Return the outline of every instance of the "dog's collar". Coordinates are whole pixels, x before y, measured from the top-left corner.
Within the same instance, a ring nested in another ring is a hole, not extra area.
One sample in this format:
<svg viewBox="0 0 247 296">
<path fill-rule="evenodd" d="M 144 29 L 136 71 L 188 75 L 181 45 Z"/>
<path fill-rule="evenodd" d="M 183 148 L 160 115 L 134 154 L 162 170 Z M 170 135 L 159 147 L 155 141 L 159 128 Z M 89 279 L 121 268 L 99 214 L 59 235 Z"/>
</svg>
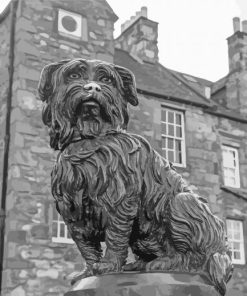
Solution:
<svg viewBox="0 0 247 296">
<path fill-rule="evenodd" d="M 97 136 L 82 136 L 79 132 L 78 130 L 75 130 L 72 137 L 69 142 L 62 145 L 59 142 L 59 150 L 62 151 L 69 145 L 76 142 L 86 140 L 92 140 L 98 137 L 100 137 L 100 138 L 121 133 L 126 133 L 126 130 L 122 129 L 118 128 L 120 129 L 114 130 L 110 130 Z"/>
</svg>

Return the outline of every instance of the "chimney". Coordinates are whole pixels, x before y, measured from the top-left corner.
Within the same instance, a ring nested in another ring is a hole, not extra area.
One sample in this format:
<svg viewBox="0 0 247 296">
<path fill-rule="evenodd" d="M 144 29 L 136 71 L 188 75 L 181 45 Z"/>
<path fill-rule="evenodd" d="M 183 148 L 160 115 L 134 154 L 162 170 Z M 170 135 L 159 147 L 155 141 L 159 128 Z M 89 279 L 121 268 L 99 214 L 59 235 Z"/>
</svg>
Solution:
<svg viewBox="0 0 247 296">
<path fill-rule="evenodd" d="M 247 20 L 243 20 L 245 21 L 242 21 L 242 29 L 244 33 L 247 33 Z"/>
<path fill-rule="evenodd" d="M 240 71 L 247 68 L 247 20 L 243 20 L 241 24 L 239 17 L 234 17 L 233 20 L 233 35 L 227 38 L 228 44 L 228 48 L 229 68 L 229 72 L 236 71 Z M 242 29 L 241 31 L 241 26 L 242 24 Z"/>
<path fill-rule="evenodd" d="M 143 61 L 151 63 L 155 63 L 158 62 L 158 49 L 157 45 L 158 33 L 158 23 L 148 19 L 147 12 L 147 7 L 143 7 L 138 12 L 123 24 L 121 26 L 121 34 L 115 41 L 116 47 L 120 48 L 128 52 L 139 61 Z"/>
<path fill-rule="evenodd" d="M 240 113 L 247 118 L 247 20 L 240 21 L 240 18 L 233 18 L 233 35 L 227 38 L 228 44 L 229 66 L 229 73 L 226 78 L 226 92 L 224 95 L 226 106 L 228 109 L 233 110 Z"/>
<path fill-rule="evenodd" d="M 234 17 L 233 20 L 233 27 L 234 33 L 238 31 L 240 31 L 240 18 L 238 17 Z"/>
</svg>

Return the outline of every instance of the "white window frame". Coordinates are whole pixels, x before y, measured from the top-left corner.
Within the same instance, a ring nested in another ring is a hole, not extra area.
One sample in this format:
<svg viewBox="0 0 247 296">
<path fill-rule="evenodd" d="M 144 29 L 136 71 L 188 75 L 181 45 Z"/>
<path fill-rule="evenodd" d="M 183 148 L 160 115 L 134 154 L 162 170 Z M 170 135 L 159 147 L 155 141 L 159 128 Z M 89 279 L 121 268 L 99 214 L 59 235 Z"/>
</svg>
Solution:
<svg viewBox="0 0 247 296">
<path fill-rule="evenodd" d="M 87 19 L 83 16 L 79 14 L 69 11 L 59 8 L 58 11 L 58 16 L 57 25 L 58 33 L 62 36 L 68 37 L 74 39 L 86 41 L 88 41 L 88 36 Z M 78 25 L 78 26 L 74 32 L 71 32 L 66 29 L 62 24 L 62 18 L 65 16 L 69 16 L 73 18 L 76 22 Z"/>
<path fill-rule="evenodd" d="M 231 146 L 225 145 L 226 144 L 222 145 L 222 149 L 223 165 L 222 163 L 223 171 L 224 185 L 227 186 L 235 188 L 240 188 L 240 181 L 239 166 L 239 162 L 238 149 Z M 236 164 L 236 166 L 228 167 L 224 166 L 224 151 L 231 152 L 235 154 L 235 158 L 234 160 Z M 225 173 L 227 169 L 230 170 L 234 170 L 235 185 L 227 183 L 227 177 L 226 179 Z"/>
<path fill-rule="evenodd" d="M 168 159 L 168 155 L 165 157 L 175 165 L 173 166 L 182 167 L 186 167 L 186 157 L 185 138 L 185 129 L 184 112 L 176 110 L 177 109 L 168 108 L 164 106 L 161 107 L 161 112 L 166 112 L 166 121 L 163 121 L 162 118 L 162 113 L 161 116 L 161 141 L 162 139 L 162 138 L 166 138 L 166 142 L 168 137 L 172 139 L 181 141 L 181 151 L 182 163 L 172 162 L 172 161 Z M 176 130 L 177 125 L 179 127 L 181 126 L 182 137 L 172 136 L 168 135 L 167 128 L 166 126 L 166 134 L 162 133 L 162 124 L 166 124 L 167 127 L 169 123 L 170 124 L 174 125 L 174 133 Z M 174 119 L 176 118 L 176 114 L 182 115 L 181 116 L 181 125 L 177 124 L 174 122 L 173 124 L 168 122 L 168 112 L 170 112 L 174 113 Z M 168 149 L 162 146 L 161 148 L 163 152 L 164 150 L 168 151 Z M 172 150 L 175 152 L 175 146 L 174 149 L 169 149 L 171 152 Z"/>
<path fill-rule="evenodd" d="M 228 240 L 230 248 L 232 255 L 232 260 L 233 264 L 239 264 L 244 265 L 245 263 L 245 255 L 244 244 L 243 225 L 243 221 L 239 220 L 231 219 L 226 219 L 227 231 Z M 240 245 L 239 251 L 237 248 L 236 251 L 238 251 L 240 254 L 240 259 L 235 259 L 233 255 L 234 251 L 234 250 L 231 249 L 231 243 L 239 243 Z M 239 233 L 240 231 L 239 239 L 234 238 L 234 223 L 235 225 L 238 224 L 239 226 Z"/>
<path fill-rule="evenodd" d="M 52 228 L 52 242 L 59 243 L 65 243 L 72 244 L 74 243 L 73 239 L 68 237 L 68 230 L 67 226 L 58 212 L 54 209 L 53 210 Z M 53 236 L 53 226 L 55 222 L 57 225 L 57 235 L 55 236 Z M 63 225 L 64 225 L 64 236 L 61 236 L 60 233 L 60 226 Z"/>
</svg>

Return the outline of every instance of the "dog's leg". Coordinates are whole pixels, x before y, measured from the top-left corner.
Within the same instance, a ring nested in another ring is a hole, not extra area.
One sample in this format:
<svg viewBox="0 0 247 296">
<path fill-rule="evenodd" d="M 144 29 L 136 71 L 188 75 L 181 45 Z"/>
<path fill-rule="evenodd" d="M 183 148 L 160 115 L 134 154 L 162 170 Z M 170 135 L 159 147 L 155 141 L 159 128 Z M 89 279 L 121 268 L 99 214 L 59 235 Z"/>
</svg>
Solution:
<svg viewBox="0 0 247 296">
<path fill-rule="evenodd" d="M 69 230 L 72 238 L 76 244 L 83 258 L 86 262 L 86 266 L 83 267 L 83 270 L 73 275 L 72 279 L 71 284 L 73 284 L 80 279 L 90 276 L 94 275 L 93 268 L 93 264 L 100 261 L 100 259 L 102 256 L 102 252 L 100 242 L 100 240 L 95 237 L 95 238 L 88 239 L 88 233 L 85 232 L 85 229 L 76 225 L 71 223 L 72 224 L 67 224 Z M 84 238 L 86 237 L 87 239 Z"/>
<path fill-rule="evenodd" d="M 231 263 L 227 253 L 227 246 L 225 240 L 224 224 L 221 220 L 212 214 L 207 204 L 199 197 L 195 194 L 190 192 L 183 192 L 178 194 L 170 200 L 169 209 L 169 217 L 167 220 L 167 228 L 169 235 L 169 242 L 170 248 L 168 248 L 167 256 L 153 260 L 146 265 L 146 270 L 164 270 L 191 271 L 206 274 L 212 281 L 215 286 L 220 291 L 221 295 L 225 295 L 225 281 L 229 278 L 231 271 Z M 217 262 L 221 260 L 222 264 Z"/>
<path fill-rule="evenodd" d="M 129 239 L 132 229 L 133 222 L 137 212 L 137 202 L 133 199 L 128 198 L 124 198 L 122 203 L 119 205 L 115 211 L 116 214 L 110 215 L 108 218 L 108 226 L 106 230 L 105 236 L 106 250 L 105 256 L 101 259 L 99 263 L 94 264 L 93 268 L 96 274 L 100 274 L 110 272 L 116 272 L 121 271 L 123 265 L 125 264 L 128 252 Z"/>
</svg>

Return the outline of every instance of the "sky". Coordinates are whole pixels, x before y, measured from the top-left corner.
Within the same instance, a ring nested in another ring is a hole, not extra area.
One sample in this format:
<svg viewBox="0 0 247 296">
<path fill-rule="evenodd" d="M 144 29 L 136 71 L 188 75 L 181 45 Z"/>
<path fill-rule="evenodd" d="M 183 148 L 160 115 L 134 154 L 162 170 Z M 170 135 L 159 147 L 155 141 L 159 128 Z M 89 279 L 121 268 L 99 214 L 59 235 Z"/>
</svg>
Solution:
<svg viewBox="0 0 247 296">
<path fill-rule="evenodd" d="M 158 38 L 159 60 L 164 66 L 177 71 L 207 79 L 211 81 L 215 81 L 228 74 L 228 55 L 227 42 L 226 38 L 233 34 L 232 18 L 236 16 L 240 17 L 241 21 L 247 18 L 247 0 L 106 0 L 120 19 L 115 23 L 115 37 L 119 36 L 121 24 L 127 20 L 144 6 L 148 7 L 148 18 L 159 23 L 158 30 L 159 37 Z M 0 0 L 0 12 L 5 7 L 9 0 Z"/>
</svg>

